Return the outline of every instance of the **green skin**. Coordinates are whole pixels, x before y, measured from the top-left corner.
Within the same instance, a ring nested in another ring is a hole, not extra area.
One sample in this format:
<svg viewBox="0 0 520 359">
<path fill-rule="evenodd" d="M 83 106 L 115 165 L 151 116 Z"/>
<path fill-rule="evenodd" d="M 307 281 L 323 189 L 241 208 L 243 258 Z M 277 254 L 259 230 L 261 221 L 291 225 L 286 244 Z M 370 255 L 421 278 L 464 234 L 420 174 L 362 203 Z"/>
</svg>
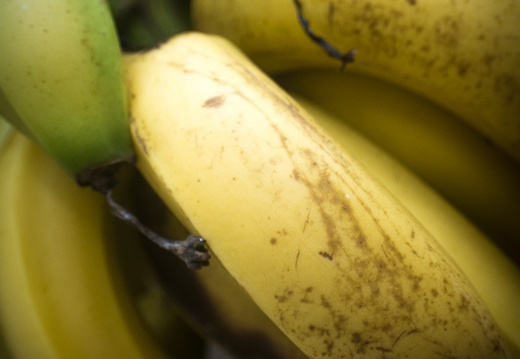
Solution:
<svg viewBox="0 0 520 359">
<path fill-rule="evenodd" d="M 0 113 L 11 123 L 34 139 L 71 174 L 77 175 L 92 167 L 131 157 L 133 152 L 128 126 L 128 117 L 122 63 L 122 55 L 116 31 L 108 5 L 103 1 L 59 0 L 1 0 L 0 5 L 0 46 L 3 50 L 0 59 Z"/>
</svg>

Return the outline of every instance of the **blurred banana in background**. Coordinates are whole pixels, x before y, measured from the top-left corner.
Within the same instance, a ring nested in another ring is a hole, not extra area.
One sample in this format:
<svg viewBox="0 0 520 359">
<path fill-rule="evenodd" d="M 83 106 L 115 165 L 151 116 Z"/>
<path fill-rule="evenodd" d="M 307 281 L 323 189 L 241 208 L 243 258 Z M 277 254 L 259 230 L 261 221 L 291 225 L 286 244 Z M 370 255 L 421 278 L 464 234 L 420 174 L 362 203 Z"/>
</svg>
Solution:
<svg viewBox="0 0 520 359">
<path fill-rule="evenodd" d="M 190 342 L 195 336 L 182 324 L 174 331 L 172 324 L 181 320 L 176 316 L 169 316 L 171 335 L 178 335 L 177 339 L 168 338 L 169 343 L 178 341 L 178 346 L 169 352 L 157 344 L 150 329 L 154 324 L 150 308 L 145 301 L 158 296 L 151 285 L 141 283 L 139 291 L 130 290 L 146 277 L 146 267 L 140 262 L 133 261 L 135 276 L 127 281 L 117 258 L 135 250 L 136 233 L 119 227 L 120 223 L 106 210 L 103 198 L 90 191 L 83 190 L 39 148 L 21 135 L 11 131 L 0 146 L 0 208 L 0 330 L 6 339 L 9 352 L 16 358 L 186 358 L 198 351 L 190 348 Z M 123 242 L 116 249 L 115 240 Z"/>
<path fill-rule="evenodd" d="M 300 0 L 303 11 L 314 31 L 341 50 L 357 49 L 357 60 L 349 66 L 349 71 L 360 72 L 380 78 L 418 93 L 447 109 L 482 133 L 520 163 L 520 52 L 519 39 L 520 3 L 515 0 L 488 1 L 484 0 L 458 1 L 444 0 L 360 1 L 344 0 L 334 1 Z M 193 0 L 193 23 L 197 30 L 222 35 L 234 42 L 262 68 L 272 73 L 315 67 L 339 68 L 339 63 L 330 58 L 306 36 L 298 22 L 293 1 L 268 0 L 259 2 L 244 0 Z"/>
</svg>

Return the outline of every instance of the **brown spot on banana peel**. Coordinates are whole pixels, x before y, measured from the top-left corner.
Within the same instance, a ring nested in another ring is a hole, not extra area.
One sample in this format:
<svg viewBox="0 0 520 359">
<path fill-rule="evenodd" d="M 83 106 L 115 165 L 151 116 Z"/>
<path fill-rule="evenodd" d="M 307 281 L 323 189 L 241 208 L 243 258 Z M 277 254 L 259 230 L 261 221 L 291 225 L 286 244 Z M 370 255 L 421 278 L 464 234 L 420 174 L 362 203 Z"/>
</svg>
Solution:
<svg viewBox="0 0 520 359">
<path fill-rule="evenodd" d="M 203 103 L 202 107 L 207 108 L 217 108 L 221 106 L 224 103 L 225 99 L 225 95 L 217 95 L 219 96 L 215 96 L 208 99 Z"/>
</svg>

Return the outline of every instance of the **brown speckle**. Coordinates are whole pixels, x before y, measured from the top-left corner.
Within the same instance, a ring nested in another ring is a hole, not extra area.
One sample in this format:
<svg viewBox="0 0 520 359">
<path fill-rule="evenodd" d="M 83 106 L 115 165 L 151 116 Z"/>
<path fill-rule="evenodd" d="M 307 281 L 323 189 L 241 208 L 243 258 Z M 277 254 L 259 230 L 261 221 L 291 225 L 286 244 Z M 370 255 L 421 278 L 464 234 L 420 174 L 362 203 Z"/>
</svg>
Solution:
<svg viewBox="0 0 520 359">
<path fill-rule="evenodd" d="M 205 101 L 202 106 L 204 108 L 217 108 L 221 106 L 225 101 L 225 95 L 219 95 L 210 98 Z"/>
<path fill-rule="evenodd" d="M 326 252 L 322 251 L 321 252 L 320 250 L 319 255 L 331 261 L 333 260 L 333 256 L 330 254 Z"/>
<path fill-rule="evenodd" d="M 272 245 L 276 245 L 277 243 L 277 238 L 274 238 L 274 237 L 270 239 L 270 244 Z"/>
<path fill-rule="evenodd" d="M 313 303 L 313 302 L 310 297 L 310 294 L 313 292 L 314 288 L 312 287 L 307 287 L 304 292 L 304 294 L 301 300 L 302 303 Z"/>
<path fill-rule="evenodd" d="M 286 288 L 282 294 L 280 295 L 275 295 L 275 299 L 280 303 L 283 303 L 289 300 L 290 297 L 294 294 L 293 290 Z"/>
</svg>

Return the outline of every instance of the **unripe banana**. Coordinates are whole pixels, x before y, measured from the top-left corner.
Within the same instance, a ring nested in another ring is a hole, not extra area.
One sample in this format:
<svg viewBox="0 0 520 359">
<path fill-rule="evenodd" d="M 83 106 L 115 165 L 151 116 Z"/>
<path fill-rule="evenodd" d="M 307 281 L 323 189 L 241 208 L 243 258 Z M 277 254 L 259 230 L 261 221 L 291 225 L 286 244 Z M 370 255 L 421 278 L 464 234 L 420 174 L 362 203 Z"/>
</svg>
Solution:
<svg viewBox="0 0 520 359">
<path fill-rule="evenodd" d="M 131 129 L 138 155 L 138 166 L 150 184 L 189 230 L 204 236 L 212 250 L 230 273 L 274 323 L 309 357 L 404 358 L 431 358 L 436 356 L 458 358 L 507 358 L 502 339 L 490 313 L 464 275 L 420 223 L 394 198 L 359 166 L 350 154 L 341 150 L 309 121 L 309 115 L 294 101 L 253 65 L 229 41 L 192 32 L 177 36 L 153 51 L 129 58 L 127 76 L 131 113 Z"/>
<path fill-rule="evenodd" d="M 357 48 L 356 61 L 349 66 L 349 71 L 362 72 L 384 79 L 423 95 L 451 111 L 484 134 L 520 162 L 520 26 L 520 3 L 516 0 L 475 0 L 463 1 L 441 0 L 394 1 L 380 0 L 338 0 L 334 1 L 300 0 L 303 12 L 313 30 L 341 51 Z M 340 64 L 329 57 L 307 37 L 298 22 L 293 1 L 195 0 L 193 6 L 195 29 L 225 36 L 235 43 L 263 68 L 275 72 L 314 67 L 339 68 Z"/>
<path fill-rule="evenodd" d="M 299 102 L 340 146 L 357 158 L 369 172 L 381 182 L 432 234 L 451 256 L 467 276 L 487 305 L 504 334 L 516 351 L 516 355 L 520 355 L 520 309 L 516 303 L 520 303 L 520 270 L 498 247 L 452 205 L 438 194 L 435 190 L 396 160 L 370 141 L 350 128 L 346 120 L 333 115 L 316 104 L 297 96 Z M 385 113 L 380 114 L 385 118 Z"/>
<path fill-rule="evenodd" d="M 276 78 L 283 87 L 314 101 L 339 117 L 383 148 L 415 172 L 463 212 L 520 263 L 520 166 L 502 151 L 491 144 L 478 133 L 438 106 L 415 94 L 374 78 L 350 73 L 339 74 L 333 70 L 297 72 Z"/>
<path fill-rule="evenodd" d="M 0 150 L 0 283 L 0 332 L 4 335 L 11 355 L 15 358 L 61 359 L 78 358 L 166 358 L 167 356 L 146 331 L 132 304 L 132 299 L 119 271 L 111 243 L 112 237 L 111 226 L 116 219 L 106 212 L 103 198 L 90 191 L 81 190 L 73 180 L 33 142 L 13 130 Z"/>
<path fill-rule="evenodd" d="M 0 113 L 24 132 L 28 133 L 71 174 L 78 174 L 90 168 L 130 157 L 133 153 L 128 127 L 126 97 L 124 87 L 121 52 L 109 9 L 106 1 L 55 0 L 1 1 L 0 10 L 0 87 L 4 97 L 18 117 L 11 117 L 0 100 Z"/>
</svg>

